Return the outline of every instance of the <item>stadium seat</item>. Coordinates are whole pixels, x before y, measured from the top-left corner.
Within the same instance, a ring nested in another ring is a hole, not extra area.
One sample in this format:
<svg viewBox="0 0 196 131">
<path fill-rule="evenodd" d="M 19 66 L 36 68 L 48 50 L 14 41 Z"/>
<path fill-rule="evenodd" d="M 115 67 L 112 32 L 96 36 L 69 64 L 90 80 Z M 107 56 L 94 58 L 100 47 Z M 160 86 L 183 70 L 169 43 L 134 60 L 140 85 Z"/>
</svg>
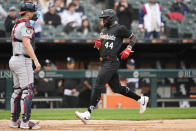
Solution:
<svg viewBox="0 0 196 131">
<path fill-rule="evenodd" d="M 54 36 L 54 39 L 68 39 L 68 35 L 66 33 L 62 32 L 56 32 Z"/>
<path fill-rule="evenodd" d="M 42 31 L 42 37 L 45 38 L 49 38 L 47 39 L 51 38 L 51 34 L 50 33 L 46 31 Z"/>
<path fill-rule="evenodd" d="M 89 32 L 86 37 L 87 39 L 91 39 L 94 40 L 98 39 L 99 35 L 98 33 L 94 32 Z"/>
<path fill-rule="evenodd" d="M 64 27 L 64 25 L 58 25 L 56 28 L 57 33 L 58 32 L 62 32 Z"/>
<path fill-rule="evenodd" d="M 53 38 L 56 32 L 55 29 L 55 27 L 51 25 L 42 25 L 42 31 L 43 29 L 42 33 L 44 38 Z"/>
<path fill-rule="evenodd" d="M 162 0 L 160 0 L 160 5 L 163 7 L 168 7 L 168 8 L 172 5 L 172 1 Z"/>
<path fill-rule="evenodd" d="M 178 21 L 172 20 L 167 20 L 166 23 L 166 33 L 168 38 L 178 38 L 178 29 L 180 25 Z"/>
<path fill-rule="evenodd" d="M 186 38 L 192 39 L 193 37 L 193 31 L 191 27 L 189 26 L 180 26 L 179 31 L 178 29 L 179 38 L 185 39 Z"/>
<path fill-rule="evenodd" d="M 4 23 L 0 22 L 0 29 L 1 31 L 5 31 L 5 27 Z"/>
<path fill-rule="evenodd" d="M 71 39 L 84 39 L 85 37 L 82 33 L 78 32 L 71 32 L 70 34 L 69 32 L 68 38 Z"/>
</svg>

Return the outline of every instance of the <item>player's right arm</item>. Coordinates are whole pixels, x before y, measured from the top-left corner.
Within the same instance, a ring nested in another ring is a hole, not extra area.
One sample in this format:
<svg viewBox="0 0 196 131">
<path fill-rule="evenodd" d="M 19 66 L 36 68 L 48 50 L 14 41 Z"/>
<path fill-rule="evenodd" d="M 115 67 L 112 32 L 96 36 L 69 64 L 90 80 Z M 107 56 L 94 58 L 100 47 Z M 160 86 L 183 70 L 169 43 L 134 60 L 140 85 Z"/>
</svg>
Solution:
<svg viewBox="0 0 196 131">
<path fill-rule="evenodd" d="M 36 72 L 40 70 L 41 66 L 34 52 L 33 48 L 31 44 L 31 40 L 34 33 L 34 31 L 33 27 L 31 27 L 29 22 L 27 22 L 23 25 L 25 26 L 22 26 L 21 31 L 21 35 L 22 39 L 21 39 L 26 52 L 27 52 L 27 53 L 33 61 L 36 67 L 35 72 L 36 70 Z"/>
<path fill-rule="evenodd" d="M 30 38 L 26 37 L 23 37 L 22 40 L 23 45 L 27 53 L 33 61 L 36 67 L 35 72 L 36 70 L 36 72 L 40 70 L 41 66 L 36 56 L 32 47 Z"/>
</svg>

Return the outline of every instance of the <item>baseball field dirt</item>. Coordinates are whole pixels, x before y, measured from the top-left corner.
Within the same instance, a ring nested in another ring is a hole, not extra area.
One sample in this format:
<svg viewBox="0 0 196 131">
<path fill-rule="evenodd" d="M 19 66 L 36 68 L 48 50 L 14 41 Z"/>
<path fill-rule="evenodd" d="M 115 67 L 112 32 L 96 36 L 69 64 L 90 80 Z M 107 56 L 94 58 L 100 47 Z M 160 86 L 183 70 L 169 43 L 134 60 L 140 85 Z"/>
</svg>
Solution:
<svg viewBox="0 0 196 131">
<path fill-rule="evenodd" d="M 41 127 L 40 131 L 60 131 L 58 130 L 64 131 L 62 130 L 69 131 L 104 131 L 131 131 L 196 131 L 196 119 L 180 119 L 176 120 L 155 120 L 137 121 L 133 121 L 113 120 L 90 120 L 88 124 L 84 125 L 80 120 L 41 120 L 40 123 Z M 6 120 L 0 120 L 0 131 L 18 131 L 21 129 L 17 129 L 9 128 L 8 126 L 10 121 Z"/>
</svg>

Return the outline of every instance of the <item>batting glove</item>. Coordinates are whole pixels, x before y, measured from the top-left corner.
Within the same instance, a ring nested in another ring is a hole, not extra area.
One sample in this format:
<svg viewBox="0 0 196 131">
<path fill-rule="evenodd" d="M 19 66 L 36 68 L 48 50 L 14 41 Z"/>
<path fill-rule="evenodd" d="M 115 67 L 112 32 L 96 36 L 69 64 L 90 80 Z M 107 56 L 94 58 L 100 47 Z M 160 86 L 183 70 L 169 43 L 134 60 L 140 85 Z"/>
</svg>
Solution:
<svg viewBox="0 0 196 131">
<path fill-rule="evenodd" d="M 98 48 L 98 50 L 101 46 L 101 40 L 99 39 L 95 41 L 95 43 L 94 48 Z"/>
<path fill-rule="evenodd" d="M 121 59 L 127 59 L 131 52 L 132 53 L 135 51 L 132 51 L 132 48 L 133 47 L 129 46 L 127 48 L 120 53 L 121 57 Z"/>
</svg>

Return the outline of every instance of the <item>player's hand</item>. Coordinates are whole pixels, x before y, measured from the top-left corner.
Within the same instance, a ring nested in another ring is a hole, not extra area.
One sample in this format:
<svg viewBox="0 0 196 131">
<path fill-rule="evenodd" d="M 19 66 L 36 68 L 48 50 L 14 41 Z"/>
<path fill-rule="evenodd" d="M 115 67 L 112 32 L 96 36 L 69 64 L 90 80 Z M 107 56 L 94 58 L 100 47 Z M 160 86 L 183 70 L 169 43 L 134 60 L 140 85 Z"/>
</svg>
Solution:
<svg viewBox="0 0 196 131">
<path fill-rule="evenodd" d="M 127 48 L 120 53 L 121 57 L 121 59 L 127 59 L 130 54 L 131 53 L 135 51 L 132 51 L 132 47 L 130 46 L 127 47 Z"/>
<path fill-rule="evenodd" d="M 125 10 L 125 7 L 121 6 L 123 7 L 120 7 L 120 10 L 121 12 Z"/>
<path fill-rule="evenodd" d="M 52 24 L 52 21 L 48 21 L 48 24 Z"/>
<path fill-rule="evenodd" d="M 95 43 L 94 48 L 95 48 L 99 49 L 101 46 L 101 40 L 99 39 L 95 41 Z"/>
<path fill-rule="evenodd" d="M 161 32 L 164 33 L 164 27 L 161 27 Z"/>
<path fill-rule="evenodd" d="M 77 90 L 76 89 L 72 89 L 71 92 L 73 94 L 77 92 Z"/>
<path fill-rule="evenodd" d="M 145 31 L 145 29 L 144 28 L 140 28 L 140 32 L 144 33 Z"/>
<path fill-rule="evenodd" d="M 38 72 L 41 68 L 41 66 L 38 60 L 36 60 L 34 61 L 35 67 L 36 67 L 35 72 Z"/>
</svg>

